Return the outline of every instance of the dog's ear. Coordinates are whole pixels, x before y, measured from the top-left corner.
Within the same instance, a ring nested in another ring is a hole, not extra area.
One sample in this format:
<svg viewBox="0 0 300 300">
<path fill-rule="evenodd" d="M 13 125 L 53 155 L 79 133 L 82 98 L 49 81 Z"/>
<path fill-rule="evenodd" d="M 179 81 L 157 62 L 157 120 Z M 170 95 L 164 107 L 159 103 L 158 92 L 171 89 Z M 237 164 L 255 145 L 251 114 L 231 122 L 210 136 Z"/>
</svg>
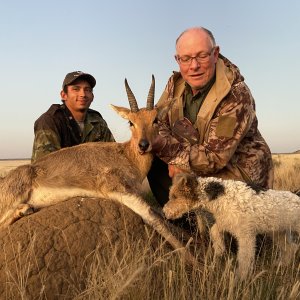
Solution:
<svg viewBox="0 0 300 300">
<path fill-rule="evenodd" d="M 182 185 L 184 187 L 195 188 L 197 185 L 197 178 L 194 174 L 186 173 L 181 173 L 177 174 L 173 177 L 172 182 L 174 184 Z"/>
<path fill-rule="evenodd" d="M 191 190 L 195 190 L 196 189 L 198 184 L 197 177 L 197 176 L 192 174 L 188 174 L 188 176 L 186 176 L 186 186 L 188 186 Z"/>
<path fill-rule="evenodd" d="M 196 199 L 197 197 L 197 189 L 198 183 L 197 176 L 194 175 L 189 173 L 179 173 L 173 177 L 173 186 L 177 188 L 176 192 L 179 193 L 183 196 L 192 199 Z"/>
<path fill-rule="evenodd" d="M 175 184 L 182 185 L 186 185 L 187 181 L 187 175 L 189 174 L 185 173 L 179 173 L 175 175 L 172 179 L 172 183 Z"/>
</svg>

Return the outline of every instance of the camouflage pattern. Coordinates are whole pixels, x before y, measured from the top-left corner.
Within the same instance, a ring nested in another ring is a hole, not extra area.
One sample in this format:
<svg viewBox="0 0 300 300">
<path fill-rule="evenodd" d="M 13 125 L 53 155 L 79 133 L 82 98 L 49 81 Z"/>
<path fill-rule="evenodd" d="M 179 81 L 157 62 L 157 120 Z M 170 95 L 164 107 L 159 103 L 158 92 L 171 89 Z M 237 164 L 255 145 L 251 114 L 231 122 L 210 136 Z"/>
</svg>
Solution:
<svg viewBox="0 0 300 300">
<path fill-rule="evenodd" d="M 184 118 L 184 96 L 185 82 L 177 71 L 170 77 L 165 90 L 157 105 L 171 98 L 177 98 L 170 110 L 166 121 L 160 124 L 160 135 L 167 140 L 166 146 L 157 155 L 168 164 L 173 164 L 180 168 L 193 172 L 199 176 L 213 176 L 228 179 L 240 180 L 257 184 L 271 189 L 273 183 L 273 167 L 270 149 L 258 130 L 258 124 L 255 109 L 255 103 L 251 93 L 237 67 L 224 57 L 220 55 L 216 65 L 216 80 L 206 97 L 200 109 L 194 127 L 199 131 L 199 140 L 197 144 L 191 144 L 186 140 L 177 140 L 172 132 L 172 128 L 176 120 Z"/>
<path fill-rule="evenodd" d="M 36 121 L 34 125 L 34 132 L 35 134 L 33 146 L 32 156 L 31 160 L 33 161 L 47 154 L 60 149 L 88 142 L 95 142 L 99 141 L 108 142 L 115 142 L 114 138 L 106 122 L 102 117 L 100 113 L 91 109 L 88 110 L 84 124 L 84 130 L 81 134 L 80 128 L 70 112 L 65 105 L 53 104 L 46 113 L 40 116 Z"/>
</svg>

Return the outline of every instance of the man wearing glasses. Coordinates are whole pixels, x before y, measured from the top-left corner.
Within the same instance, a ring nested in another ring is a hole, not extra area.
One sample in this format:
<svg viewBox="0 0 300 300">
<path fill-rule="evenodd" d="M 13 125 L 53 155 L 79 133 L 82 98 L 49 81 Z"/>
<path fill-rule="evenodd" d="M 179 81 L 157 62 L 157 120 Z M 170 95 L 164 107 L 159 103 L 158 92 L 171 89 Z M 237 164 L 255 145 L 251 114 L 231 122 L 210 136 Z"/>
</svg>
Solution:
<svg viewBox="0 0 300 300">
<path fill-rule="evenodd" d="M 169 188 L 171 184 L 171 177 L 181 172 L 193 172 L 199 176 L 212 176 L 227 179 L 240 180 L 266 188 L 271 188 L 273 183 L 273 167 L 270 149 L 258 130 L 254 99 L 238 68 L 226 58 L 220 54 L 220 50 L 215 41 L 213 34 L 205 28 L 189 28 L 181 34 L 176 41 L 176 53 L 175 58 L 179 66 L 180 72 L 173 72 L 160 99 L 159 103 L 172 99 L 167 119 L 160 123 L 160 133 L 153 146 L 153 151 L 156 155 L 151 169 L 148 175 L 149 184 L 156 199 L 163 205 L 167 202 Z"/>
</svg>

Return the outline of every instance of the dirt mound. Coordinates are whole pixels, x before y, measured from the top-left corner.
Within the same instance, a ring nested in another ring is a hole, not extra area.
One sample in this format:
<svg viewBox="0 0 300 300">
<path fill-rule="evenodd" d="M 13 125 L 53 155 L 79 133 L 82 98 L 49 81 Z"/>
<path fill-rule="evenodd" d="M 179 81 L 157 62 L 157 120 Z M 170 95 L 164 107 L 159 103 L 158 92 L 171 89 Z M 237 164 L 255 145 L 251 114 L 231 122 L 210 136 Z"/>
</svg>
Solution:
<svg viewBox="0 0 300 300">
<path fill-rule="evenodd" d="M 141 218 L 127 208 L 117 203 L 107 200 L 74 198 L 51 207 L 45 208 L 34 214 L 23 218 L 0 232 L 0 246 L 2 250 L 0 256 L 0 299 L 57 299 L 60 294 L 65 299 L 71 299 L 79 292 L 85 289 L 90 270 L 91 263 L 94 258 L 95 248 L 101 255 L 101 259 L 108 261 L 118 252 L 120 256 L 125 249 L 124 245 L 129 243 L 149 243 L 146 227 Z"/>
</svg>

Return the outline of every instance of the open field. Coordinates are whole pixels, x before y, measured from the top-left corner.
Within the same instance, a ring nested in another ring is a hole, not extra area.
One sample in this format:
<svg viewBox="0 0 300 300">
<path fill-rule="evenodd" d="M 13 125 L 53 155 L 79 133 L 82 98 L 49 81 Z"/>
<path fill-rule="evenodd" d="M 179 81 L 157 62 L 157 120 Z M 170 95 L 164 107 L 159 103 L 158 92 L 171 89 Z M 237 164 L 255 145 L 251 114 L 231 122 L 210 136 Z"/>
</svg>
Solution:
<svg viewBox="0 0 300 300">
<path fill-rule="evenodd" d="M 262 239 L 258 244 L 255 271 L 246 282 L 235 282 L 234 275 L 236 264 L 235 248 L 230 245 L 230 239 L 227 245 L 227 253 L 220 261 L 214 257 L 209 241 L 201 240 L 198 247 L 193 250 L 201 263 L 201 267 L 194 269 L 186 268 L 175 253 L 171 253 L 168 257 L 160 255 L 160 251 L 150 252 L 151 244 L 143 249 L 137 249 L 136 245 L 124 245 L 125 254 L 121 261 L 113 258 L 103 263 L 99 249 L 95 253 L 94 261 L 91 266 L 85 290 L 78 290 L 78 295 L 73 299 L 103 299 L 104 295 L 106 299 L 207 299 L 220 299 L 245 300 L 252 299 L 273 300 L 300 299 L 300 254 L 287 266 L 282 265 L 278 257 L 277 250 L 269 239 Z M 286 190 L 300 190 L 300 153 L 296 154 L 273 154 L 275 173 L 274 188 Z M 0 160 L 0 176 L 4 176 L 8 171 L 18 166 L 30 162 L 27 160 Z M 48 284 L 45 279 L 44 285 Z M 113 254 L 114 249 L 110 249 Z"/>
<path fill-rule="evenodd" d="M 15 168 L 21 165 L 25 164 L 30 163 L 30 160 L 0 160 L 0 176 L 5 176 L 6 173 Z"/>
<path fill-rule="evenodd" d="M 274 188 L 276 189 L 289 190 L 294 191 L 300 189 L 300 153 L 294 154 L 273 154 L 274 170 Z"/>
</svg>

